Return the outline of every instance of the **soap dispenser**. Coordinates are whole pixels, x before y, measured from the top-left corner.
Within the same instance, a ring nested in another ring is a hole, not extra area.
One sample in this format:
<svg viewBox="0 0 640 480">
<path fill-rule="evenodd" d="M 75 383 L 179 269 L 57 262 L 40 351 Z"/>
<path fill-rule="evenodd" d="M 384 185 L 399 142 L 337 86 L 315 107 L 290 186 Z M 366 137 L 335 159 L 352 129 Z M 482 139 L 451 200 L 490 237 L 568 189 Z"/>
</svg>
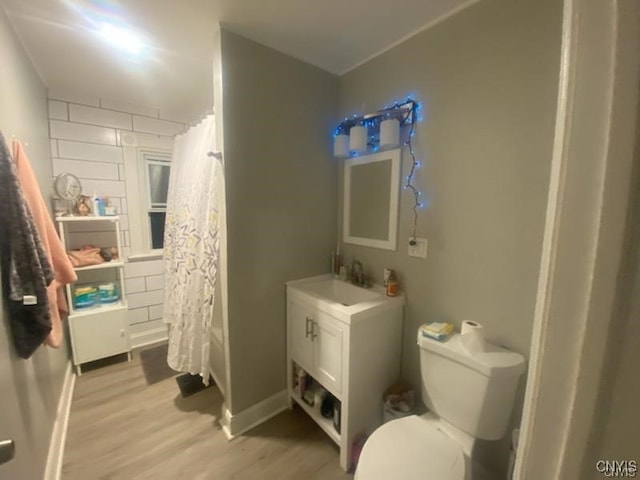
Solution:
<svg viewBox="0 0 640 480">
<path fill-rule="evenodd" d="M 394 270 L 390 269 L 388 271 L 388 277 L 385 269 L 385 275 L 386 285 L 385 283 L 386 291 L 386 296 L 394 297 L 398 295 L 399 284 Z"/>
</svg>

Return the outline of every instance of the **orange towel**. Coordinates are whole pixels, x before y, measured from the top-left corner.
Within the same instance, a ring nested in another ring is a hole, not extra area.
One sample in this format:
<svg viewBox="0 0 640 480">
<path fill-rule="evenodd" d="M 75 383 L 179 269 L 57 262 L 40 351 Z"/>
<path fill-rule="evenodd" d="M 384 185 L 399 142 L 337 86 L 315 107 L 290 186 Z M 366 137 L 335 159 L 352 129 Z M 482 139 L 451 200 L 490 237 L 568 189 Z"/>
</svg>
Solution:
<svg viewBox="0 0 640 480">
<path fill-rule="evenodd" d="M 77 276 L 61 242 L 40 190 L 38 182 L 23 147 L 18 140 L 13 140 L 12 147 L 13 159 L 15 163 L 25 200 L 30 210 L 44 250 L 55 273 L 55 278 L 47 288 L 47 292 L 51 311 L 52 330 L 45 341 L 47 345 L 58 348 L 62 345 L 63 334 L 61 322 L 61 317 L 67 314 L 68 309 L 62 285 L 77 281 Z"/>
</svg>

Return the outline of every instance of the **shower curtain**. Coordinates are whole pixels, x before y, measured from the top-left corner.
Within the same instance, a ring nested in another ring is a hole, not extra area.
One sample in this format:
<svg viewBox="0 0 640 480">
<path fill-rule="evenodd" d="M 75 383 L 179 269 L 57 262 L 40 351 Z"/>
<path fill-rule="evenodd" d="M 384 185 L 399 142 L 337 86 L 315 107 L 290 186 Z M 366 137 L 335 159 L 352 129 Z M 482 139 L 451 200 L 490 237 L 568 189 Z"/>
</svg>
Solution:
<svg viewBox="0 0 640 480">
<path fill-rule="evenodd" d="M 217 186 L 222 179 L 220 160 L 207 154 L 214 151 L 215 118 L 210 114 L 199 124 L 175 139 L 170 175 L 164 241 L 165 293 L 163 320 L 169 324 L 169 344 L 167 361 L 170 367 L 178 371 L 201 375 L 206 385 L 209 378 L 210 329 L 214 310 L 214 294 L 217 275 L 219 245 L 218 202 Z"/>
</svg>

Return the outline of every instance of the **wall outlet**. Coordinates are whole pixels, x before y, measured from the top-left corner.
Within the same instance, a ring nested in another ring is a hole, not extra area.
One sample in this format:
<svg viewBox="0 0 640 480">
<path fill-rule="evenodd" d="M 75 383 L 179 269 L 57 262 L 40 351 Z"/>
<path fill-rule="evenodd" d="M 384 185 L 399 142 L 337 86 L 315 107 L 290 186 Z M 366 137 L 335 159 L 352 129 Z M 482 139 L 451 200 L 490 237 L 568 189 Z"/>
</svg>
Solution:
<svg viewBox="0 0 640 480">
<path fill-rule="evenodd" d="M 408 255 L 413 257 L 417 257 L 427 259 L 427 248 L 428 242 L 426 238 L 414 238 L 415 242 L 414 246 L 409 243 L 413 239 L 409 238 L 408 243 Z"/>
</svg>

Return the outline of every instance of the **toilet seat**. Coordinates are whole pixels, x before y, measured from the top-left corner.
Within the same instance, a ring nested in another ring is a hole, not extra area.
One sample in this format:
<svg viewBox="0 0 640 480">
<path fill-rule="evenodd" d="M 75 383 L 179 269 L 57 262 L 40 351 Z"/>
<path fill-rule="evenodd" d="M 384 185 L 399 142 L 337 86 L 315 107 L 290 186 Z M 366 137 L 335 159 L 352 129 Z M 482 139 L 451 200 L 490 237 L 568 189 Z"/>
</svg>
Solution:
<svg viewBox="0 0 640 480">
<path fill-rule="evenodd" d="M 358 463 L 355 479 L 361 480 L 465 480 L 465 459 L 461 446 L 452 439 L 418 416 L 414 415 L 386 423 L 375 431 L 368 439 L 365 444 Z"/>
</svg>

